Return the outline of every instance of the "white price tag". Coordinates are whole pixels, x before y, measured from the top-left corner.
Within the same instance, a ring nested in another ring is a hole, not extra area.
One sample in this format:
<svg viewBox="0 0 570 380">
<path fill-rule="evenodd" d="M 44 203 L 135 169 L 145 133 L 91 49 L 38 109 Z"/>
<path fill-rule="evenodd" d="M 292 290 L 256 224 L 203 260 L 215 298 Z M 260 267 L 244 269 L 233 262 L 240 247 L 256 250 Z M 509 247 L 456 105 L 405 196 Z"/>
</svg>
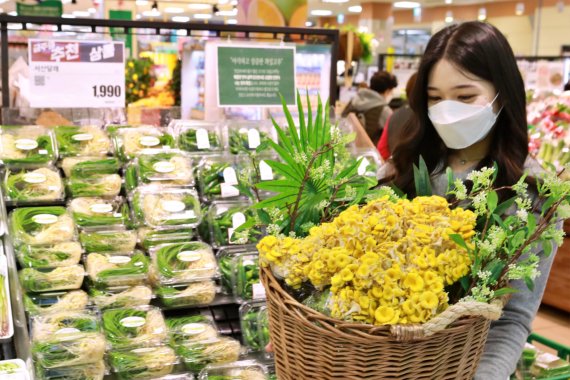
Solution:
<svg viewBox="0 0 570 380">
<path fill-rule="evenodd" d="M 125 106 L 125 55 L 124 42 L 108 41 L 87 41 L 30 39 L 28 43 L 28 57 L 30 72 L 29 92 L 31 108 L 103 108 L 114 107 L 121 108 Z"/>
<path fill-rule="evenodd" d="M 246 222 L 246 218 L 244 214 L 240 212 L 238 212 L 232 215 L 232 228 L 228 228 L 228 237 L 231 244 L 231 242 L 234 231 Z"/>
<path fill-rule="evenodd" d="M 266 298 L 266 294 L 264 286 L 260 283 L 256 283 L 252 285 L 252 289 L 253 297 L 254 300 L 259 299 L 264 299 Z"/>
<path fill-rule="evenodd" d="M 209 149 L 210 147 L 208 132 L 206 129 L 202 128 L 198 128 L 196 131 L 197 147 L 199 149 Z"/>
<path fill-rule="evenodd" d="M 226 198 L 239 196 L 240 192 L 239 193 L 239 189 L 232 185 L 225 183 L 223 183 L 219 186 L 221 186 L 221 194 L 222 198 Z"/>
<path fill-rule="evenodd" d="M 256 149 L 260 144 L 260 134 L 258 130 L 254 129 L 249 129 L 248 132 L 248 143 L 249 149 Z"/>
<path fill-rule="evenodd" d="M 224 182 L 229 185 L 237 185 L 238 183 L 236 172 L 234 168 L 232 167 L 228 167 L 223 170 L 223 174 Z"/>
<path fill-rule="evenodd" d="M 263 160 L 261 160 L 259 164 L 260 176 L 260 177 L 262 181 L 266 181 L 273 180 L 273 175 L 272 168 Z"/>
</svg>

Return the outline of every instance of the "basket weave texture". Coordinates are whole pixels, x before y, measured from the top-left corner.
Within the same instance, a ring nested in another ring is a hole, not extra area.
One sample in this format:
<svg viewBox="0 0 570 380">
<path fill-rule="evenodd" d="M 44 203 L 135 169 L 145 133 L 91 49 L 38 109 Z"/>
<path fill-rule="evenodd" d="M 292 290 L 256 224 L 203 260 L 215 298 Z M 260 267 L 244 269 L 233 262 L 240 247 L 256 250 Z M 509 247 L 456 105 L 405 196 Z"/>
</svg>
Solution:
<svg viewBox="0 0 570 380">
<path fill-rule="evenodd" d="M 343 380 L 385 379 L 412 380 L 427 379 L 472 380 L 485 345 L 491 320 L 500 318 L 501 306 L 476 303 L 460 310 L 454 316 L 454 305 L 445 312 L 443 318 L 436 317 L 434 323 L 418 326 L 397 325 L 393 326 L 375 326 L 345 322 L 330 318 L 301 304 L 284 291 L 269 268 L 262 268 L 261 277 L 266 289 L 271 336 L 275 357 L 277 375 L 280 380 Z"/>
</svg>

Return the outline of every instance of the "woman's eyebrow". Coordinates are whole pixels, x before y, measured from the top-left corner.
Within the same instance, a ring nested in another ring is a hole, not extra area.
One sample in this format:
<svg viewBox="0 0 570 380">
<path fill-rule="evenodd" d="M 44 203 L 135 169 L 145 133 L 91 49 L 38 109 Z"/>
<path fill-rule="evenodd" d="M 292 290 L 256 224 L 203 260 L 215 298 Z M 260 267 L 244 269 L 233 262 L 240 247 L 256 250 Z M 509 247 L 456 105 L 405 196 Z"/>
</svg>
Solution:
<svg viewBox="0 0 570 380">
<path fill-rule="evenodd" d="M 470 88 L 474 88 L 477 87 L 471 84 L 461 84 L 456 86 L 455 86 L 451 89 L 459 89 Z M 430 90 L 439 90 L 437 87 L 433 86 L 428 86 L 427 89 Z"/>
</svg>

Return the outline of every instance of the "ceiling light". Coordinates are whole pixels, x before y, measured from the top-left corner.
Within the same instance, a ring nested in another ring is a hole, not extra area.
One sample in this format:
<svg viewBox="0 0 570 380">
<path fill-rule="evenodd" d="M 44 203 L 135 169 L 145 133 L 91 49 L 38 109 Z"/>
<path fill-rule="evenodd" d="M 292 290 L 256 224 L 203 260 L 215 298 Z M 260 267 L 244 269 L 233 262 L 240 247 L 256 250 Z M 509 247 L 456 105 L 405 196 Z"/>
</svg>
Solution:
<svg viewBox="0 0 570 380">
<path fill-rule="evenodd" d="M 212 17 L 212 15 L 210 14 L 203 14 L 197 13 L 196 15 L 195 13 L 193 17 L 196 19 L 202 19 L 206 20 L 207 19 L 211 19 Z"/>
<path fill-rule="evenodd" d="M 218 0 L 218 5 L 225 5 L 229 3 L 229 0 Z"/>
<path fill-rule="evenodd" d="M 362 11 L 362 6 L 358 5 L 356 5 L 348 7 L 348 11 L 352 13 L 361 13 Z"/>
<path fill-rule="evenodd" d="M 422 5 L 418 2 L 414 1 L 398 1 L 392 4 L 396 8 L 412 9 L 415 8 L 419 7 Z"/>
<path fill-rule="evenodd" d="M 64 18 L 74 18 L 76 17 L 72 14 L 62 14 L 61 17 Z"/>
<path fill-rule="evenodd" d="M 137 21 L 138 20 L 142 18 L 141 14 L 137 14 L 136 17 Z"/>
<path fill-rule="evenodd" d="M 72 14 L 77 17 L 89 17 L 91 14 L 87 11 L 73 11 L 73 13 Z"/>
<path fill-rule="evenodd" d="M 350 0 L 321 0 L 325 3 L 345 3 L 349 1 Z"/>
<path fill-rule="evenodd" d="M 229 19 L 225 22 L 228 24 L 237 24 L 238 21 L 235 19 Z"/>
<path fill-rule="evenodd" d="M 445 0 L 445 4 L 452 4 L 453 0 Z"/>
<path fill-rule="evenodd" d="M 311 27 L 313 26 L 313 22 L 309 21 L 306 21 L 305 24 L 306 27 Z"/>
<path fill-rule="evenodd" d="M 149 11 L 145 11 L 141 14 L 146 17 L 159 17 L 161 14 L 161 12 L 156 9 L 154 9 Z"/>
<path fill-rule="evenodd" d="M 211 5 L 207 4 L 199 3 L 190 3 L 189 5 L 188 3 L 188 8 L 194 10 L 207 10 L 211 9 Z"/>
<path fill-rule="evenodd" d="M 215 14 L 218 16 L 227 16 L 231 17 L 236 16 L 238 12 L 237 9 L 238 8 L 234 8 L 230 10 L 220 11 L 219 11 Z"/>
<path fill-rule="evenodd" d="M 333 12 L 330 10 L 316 9 L 311 11 L 311 15 L 316 16 L 331 16 Z"/>
<path fill-rule="evenodd" d="M 520 2 L 516 4 L 515 10 L 515 14 L 518 16 L 520 16 L 524 14 L 525 8 L 525 4 L 522 2 Z"/>
<path fill-rule="evenodd" d="M 175 7 L 168 7 L 163 10 L 167 13 L 176 14 L 184 13 L 184 9 L 183 8 Z"/>
<path fill-rule="evenodd" d="M 184 22 L 182 23 L 188 22 L 190 21 L 190 17 L 186 16 L 173 16 L 172 19 L 173 22 Z"/>
<path fill-rule="evenodd" d="M 453 21 L 454 20 L 452 11 L 448 11 L 446 12 L 445 21 L 447 23 L 452 23 Z"/>
<path fill-rule="evenodd" d="M 136 0 L 136 5 L 139 6 L 144 6 L 148 4 L 148 0 Z"/>
<path fill-rule="evenodd" d="M 93 14 L 97 13 L 97 10 L 94 8 L 89 8 L 88 11 L 89 13 Z"/>
<path fill-rule="evenodd" d="M 485 21 L 487 18 L 487 13 L 486 8 L 482 7 L 484 8 L 480 8 L 478 12 L 478 20 L 481 21 Z"/>
</svg>

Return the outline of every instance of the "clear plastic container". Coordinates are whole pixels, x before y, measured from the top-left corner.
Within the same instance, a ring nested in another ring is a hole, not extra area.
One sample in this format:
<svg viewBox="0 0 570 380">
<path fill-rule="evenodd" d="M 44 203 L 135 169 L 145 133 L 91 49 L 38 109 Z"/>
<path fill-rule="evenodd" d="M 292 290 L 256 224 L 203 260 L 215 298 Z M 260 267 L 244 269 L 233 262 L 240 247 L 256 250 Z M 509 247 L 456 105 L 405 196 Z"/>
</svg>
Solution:
<svg viewBox="0 0 570 380">
<path fill-rule="evenodd" d="M 258 362 L 253 360 L 244 360 L 222 365 L 210 365 L 203 369 L 198 376 L 198 380 L 231 380 L 235 379 L 244 380 L 268 380 L 268 371 L 266 367 Z"/>
<path fill-rule="evenodd" d="M 137 159 L 135 164 L 137 172 L 138 183 L 144 185 L 151 184 L 181 186 L 194 186 L 193 165 L 193 161 L 188 154 L 178 151 L 164 152 L 158 152 L 152 155 L 146 154 L 140 155 Z"/>
<path fill-rule="evenodd" d="M 32 203 L 37 204 L 59 202 L 63 201 L 65 196 L 63 182 L 59 172 L 53 167 L 47 167 L 35 169 L 8 169 L 5 174 L 3 183 L 5 200 L 8 204 L 15 205 L 23 205 Z"/>
<path fill-rule="evenodd" d="M 255 247 L 241 246 L 227 246 L 220 248 L 217 252 L 217 257 L 219 269 L 220 269 L 222 290 L 224 294 L 233 295 L 236 287 L 237 260 L 240 255 L 255 250 Z"/>
<path fill-rule="evenodd" d="M 49 369 L 43 368 L 40 366 L 36 366 L 35 375 L 40 380 L 103 380 L 108 371 L 103 360 L 93 363 L 75 366 Z"/>
<path fill-rule="evenodd" d="M 36 268 L 49 268 L 62 267 L 79 264 L 83 250 L 81 244 L 74 241 L 70 241 L 46 245 L 22 245 L 16 248 L 15 251 L 18 261 L 23 268 L 29 267 Z"/>
<path fill-rule="evenodd" d="M 225 155 L 215 155 L 204 157 L 198 168 L 198 173 L 201 197 L 205 201 L 211 201 L 219 199 L 236 199 L 245 198 L 243 178 L 249 178 L 251 173 L 251 169 L 249 164 L 243 156 L 235 157 L 226 153 Z"/>
<path fill-rule="evenodd" d="M 218 152 L 223 150 L 223 146 L 221 126 L 216 123 L 212 123 L 197 121 L 177 120 L 173 120 L 169 127 L 176 132 L 177 138 L 178 148 L 185 151 L 194 153 L 207 152 Z"/>
<path fill-rule="evenodd" d="M 186 243 L 177 243 L 160 245 L 152 248 L 150 253 L 152 260 L 152 267 L 153 275 L 159 284 L 173 284 L 186 283 L 200 279 L 218 277 L 218 269 L 216 260 L 212 248 L 207 244 L 200 242 L 188 242 Z"/>
<path fill-rule="evenodd" d="M 362 160 L 357 170 L 358 174 L 363 176 L 375 178 L 377 177 L 378 170 L 382 164 L 382 160 L 380 156 L 378 151 L 374 149 L 369 149 L 355 148 L 354 151 L 354 156 L 346 163 L 348 164 L 352 163 L 352 160 Z"/>
<path fill-rule="evenodd" d="M 270 140 L 277 141 L 277 137 L 276 132 L 271 122 L 263 121 L 228 121 L 226 128 L 228 146 L 230 153 L 237 154 L 255 150 L 260 146 Z"/>
<path fill-rule="evenodd" d="M 98 308 L 102 310 L 149 305 L 153 297 L 153 291 L 149 286 L 143 285 L 138 285 L 126 288 L 122 287 L 103 289 L 91 288 L 89 291 L 90 297 L 93 302 Z"/>
<path fill-rule="evenodd" d="M 79 227 L 86 228 L 92 228 L 127 227 L 130 223 L 130 212 L 127 204 L 122 197 L 117 197 L 113 199 L 107 199 L 99 197 L 82 197 L 73 199 L 69 202 L 68 206 L 75 222 Z"/>
<path fill-rule="evenodd" d="M 60 157 L 79 156 L 104 156 L 111 152 L 111 141 L 106 131 L 97 126 L 57 126 L 54 130 Z"/>
<path fill-rule="evenodd" d="M 74 177 L 66 180 L 66 188 L 69 195 L 74 198 L 81 197 L 110 197 L 110 198 L 118 196 L 121 190 L 122 184 L 122 177 L 118 174 L 104 174 L 81 179 Z"/>
<path fill-rule="evenodd" d="M 85 251 L 89 253 L 96 252 L 105 252 L 109 253 L 120 252 L 130 252 L 134 250 L 137 242 L 137 232 L 133 230 L 117 229 L 108 229 L 110 230 L 92 231 L 82 231 L 79 235 L 79 239 Z"/>
<path fill-rule="evenodd" d="M 67 157 L 62 160 L 60 165 L 64 173 L 67 178 L 82 179 L 91 178 L 104 175 L 117 174 L 121 168 L 121 163 L 116 157 L 94 157 L 90 156 L 88 157 Z"/>
<path fill-rule="evenodd" d="M 187 307 L 206 306 L 212 303 L 214 300 L 218 291 L 216 284 L 213 280 L 198 280 L 187 284 L 173 285 L 164 285 L 156 287 L 156 294 L 164 308 L 176 308 Z"/>
<path fill-rule="evenodd" d="M 102 317 L 103 327 L 108 343 L 115 349 L 134 347 L 152 347 L 166 342 L 168 338 L 168 333 L 164 318 L 160 309 L 152 306 L 140 306 L 134 307 L 105 310 Z"/>
<path fill-rule="evenodd" d="M 94 363 L 98 363 L 103 360 L 106 348 L 105 337 L 99 333 L 79 333 L 73 335 L 63 334 L 59 336 L 56 333 L 46 340 L 34 342 L 31 348 L 35 363 L 44 368 L 55 368 L 77 366 Z"/>
<path fill-rule="evenodd" d="M 173 136 L 164 129 L 158 127 L 146 126 L 138 127 L 116 127 L 111 133 L 117 155 L 125 162 L 134 158 L 141 153 L 151 153 L 154 151 L 164 149 L 171 149 L 175 148 L 175 141 Z"/>
<path fill-rule="evenodd" d="M 196 231 L 192 228 L 182 228 L 174 226 L 175 227 L 167 228 L 154 229 L 147 227 L 142 227 L 137 230 L 137 233 L 140 244 L 145 250 L 149 250 L 153 247 L 164 244 L 175 243 L 182 243 L 192 241 L 196 236 Z"/>
<path fill-rule="evenodd" d="M 129 350 L 114 350 L 109 353 L 109 362 L 117 378 L 127 380 L 147 380 L 161 378 L 172 373 L 178 363 L 177 357 L 173 349 L 167 346 L 161 345 L 162 346 L 136 348 Z"/>
<path fill-rule="evenodd" d="M 54 206 L 34 207 L 18 208 L 12 211 L 10 215 L 10 223 L 13 242 L 16 247 L 23 244 L 34 245 L 46 245 L 75 240 L 77 235 L 75 225 L 72 218 L 67 211 L 65 207 Z"/>
<path fill-rule="evenodd" d="M 85 263 L 85 268 L 90 280 L 98 287 L 105 287 L 128 286 L 143 285 L 147 279 L 149 270 L 149 258 L 139 251 L 131 252 L 122 254 L 118 253 L 113 254 L 105 253 L 91 253 L 86 256 Z"/>
<path fill-rule="evenodd" d="M 263 335 L 264 331 L 262 327 L 260 330 L 259 321 L 260 323 L 259 317 L 261 313 L 266 313 L 265 301 L 250 301 L 241 305 L 239 311 L 240 315 L 241 329 L 244 344 L 250 351 L 257 352 L 262 352 L 265 346 L 264 344 L 266 340 Z"/>
<path fill-rule="evenodd" d="M 32 293 L 24 294 L 23 298 L 26 311 L 29 315 L 43 315 L 68 311 L 72 312 L 85 310 L 89 304 L 89 296 L 82 290 L 74 290 L 65 292 Z"/>
<path fill-rule="evenodd" d="M 139 183 L 137 171 L 137 167 L 134 161 L 125 164 L 124 169 L 123 167 L 124 186 L 127 194 L 130 194 L 138 187 Z"/>
<path fill-rule="evenodd" d="M 184 343 L 208 340 L 218 337 L 218 330 L 212 317 L 201 315 L 195 315 L 172 318 L 168 318 L 166 322 L 171 340 L 171 344 L 179 345 Z"/>
<path fill-rule="evenodd" d="M 254 250 L 239 254 L 236 258 L 234 291 L 233 294 L 239 301 L 244 301 L 256 299 L 265 299 L 265 290 L 261 282 L 259 275 L 259 254 Z"/>
<path fill-rule="evenodd" d="M 49 341 L 56 337 L 63 339 L 70 340 L 77 336 L 81 336 L 87 333 L 101 333 L 101 328 L 99 318 L 94 312 L 84 311 L 61 311 L 61 312 L 31 317 L 32 332 L 31 337 L 33 342 L 42 342 Z"/>
<path fill-rule="evenodd" d="M 19 274 L 21 285 L 26 292 L 44 292 L 60 290 L 74 290 L 79 289 L 82 285 L 85 274 L 85 271 L 82 265 L 75 265 L 64 267 L 39 269 L 31 268 L 25 268 L 21 270 Z"/>
<path fill-rule="evenodd" d="M 271 342 L 270 334 L 269 311 L 267 305 L 261 307 L 258 313 L 257 323 L 258 331 L 258 336 L 259 342 L 265 357 L 268 358 L 272 358 L 274 353 L 266 352 L 265 347 Z"/>
<path fill-rule="evenodd" d="M 11 339 L 14 334 L 13 322 L 11 304 L 11 296 L 7 261 L 6 256 L 0 254 L 0 293 L 1 307 L 4 311 L 0 313 L 0 325 L 3 329 L 0 329 L 0 342 L 2 342 Z"/>
<path fill-rule="evenodd" d="M 187 370 L 197 374 L 208 365 L 212 364 L 216 365 L 229 363 L 237 361 L 242 353 L 242 348 L 239 342 L 231 338 L 223 337 L 219 337 L 202 341 L 190 342 L 176 346 L 176 352 L 182 360 Z"/>
<path fill-rule="evenodd" d="M 54 141 L 53 131 L 40 126 L 0 126 L 0 162 L 7 166 L 16 166 L 32 168 L 35 167 L 41 167 L 52 164 L 57 160 L 57 150 Z"/>
<path fill-rule="evenodd" d="M 27 369 L 26 365 L 24 361 L 20 359 L 13 359 L 11 360 L 4 360 L 0 361 L 0 378 L 3 380 L 30 380 L 31 378 Z"/>
<path fill-rule="evenodd" d="M 178 226 L 179 227 L 194 227 L 200 222 L 201 214 L 201 209 L 197 194 L 194 190 L 188 189 L 167 188 L 145 187 L 140 187 L 133 193 L 132 204 L 133 210 L 138 220 L 147 226 L 154 228 Z"/>
<path fill-rule="evenodd" d="M 262 232 L 258 227 L 254 226 L 248 229 L 241 231 L 237 229 L 247 223 L 253 222 L 255 217 L 253 211 L 249 209 L 249 204 L 242 202 L 214 202 L 210 207 L 208 211 L 209 239 L 211 244 L 216 248 L 231 245 L 237 245 L 254 244 L 258 242 L 262 236 Z"/>
</svg>

